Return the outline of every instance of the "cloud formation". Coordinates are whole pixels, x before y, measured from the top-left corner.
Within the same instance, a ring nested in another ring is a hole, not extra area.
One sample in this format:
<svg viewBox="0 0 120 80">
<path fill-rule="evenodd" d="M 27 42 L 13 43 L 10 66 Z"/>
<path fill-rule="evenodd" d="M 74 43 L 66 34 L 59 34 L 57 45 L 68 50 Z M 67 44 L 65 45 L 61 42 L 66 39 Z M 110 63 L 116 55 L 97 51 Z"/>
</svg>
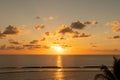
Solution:
<svg viewBox="0 0 120 80">
<path fill-rule="evenodd" d="M 39 45 L 27 44 L 28 45 L 23 45 L 24 48 L 29 49 L 36 49 L 41 48 L 41 45 Z"/>
<path fill-rule="evenodd" d="M 35 29 L 38 30 L 43 29 L 45 26 L 43 24 L 39 24 L 35 26 Z"/>
<path fill-rule="evenodd" d="M 34 17 L 37 19 L 41 19 L 41 17 L 39 16 Z"/>
<path fill-rule="evenodd" d="M 22 44 L 22 41 L 19 41 L 11 39 L 9 41 L 10 44 L 18 45 Z"/>
<path fill-rule="evenodd" d="M 89 25 L 94 25 L 99 23 L 95 20 L 92 21 L 88 21 L 84 22 L 84 24 Z"/>
<path fill-rule="evenodd" d="M 8 46 L 5 44 L 4 44 L 0 46 L 0 50 L 19 50 L 24 49 L 23 46 L 14 46 L 12 45 Z"/>
<path fill-rule="evenodd" d="M 34 40 L 29 43 L 31 44 L 38 44 L 39 40 Z"/>
<path fill-rule="evenodd" d="M 79 38 L 86 37 L 90 37 L 92 35 L 88 34 L 82 33 L 80 34 L 76 34 L 71 37 L 74 38 Z"/>
<path fill-rule="evenodd" d="M 79 21 L 75 21 L 77 22 L 74 22 L 69 26 L 73 29 L 79 29 L 80 30 L 86 27 L 86 24 L 83 23 Z"/>
<path fill-rule="evenodd" d="M 45 41 L 47 39 L 44 37 L 39 41 Z"/>
<path fill-rule="evenodd" d="M 65 33 L 72 34 L 77 33 L 79 32 L 75 31 L 69 27 L 65 25 L 62 25 L 58 31 L 58 33 L 67 34 Z"/>
<path fill-rule="evenodd" d="M 48 32 L 45 32 L 45 35 L 48 36 L 50 35 L 50 32 L 46 31 Z"/>
<path fill-rule="evenodd" d="M 120 35 L 116 35 L 112 37 L 108 37 L 108 39 L 120 39 Z"/>
<path fill-rule="evenodd" d="M 51 16 L 50 17 L 49 15 L 48 20 L 54 20 L 55 17 Z"/>
<path fill-rule="evenodd" d="M 53 16 L 44 17 L 36 16 L 35 19 L 46 21 L 51 21 L 55 19 L 55 17 Z"/>
<path fill-rule="evenodd" d="M 96 48 L 94 47 L 99 47 L 95 45 L 97 45 L 97 44 L 92 42 L 91 41 L 90 46 Z"/>
<path fill-rule="evenodd" d="M 110 22 L 109 22 L 105 25 L 112 26 L 112 31 L 115 32 L 120 32 L 120 21 L 116 21 L 118 20 Z"/>
<path fill-rule="evenodd" d="M 22 29 L 18 27 L 15 27 L 10 25 L 7 27 L 6 28 L 3 32 L 3 34 L 8 35 L 15 35 L 21 32 Z"/>
<path fill-rule="evenodd" d="M 15 27 L 10 25 L 9 26 L 5 28 L 6 29 L 1 32 L 0 30 L 0 39 L 5 38 L 9 35 L 15 35 L 19 34 L 22 30 L 23 29 L 19 27 Z"/>
<path fill-rule="evenodd" d="M 7 37 L 6 36 L 5 34 L 1 33 L 1 30 L 0 33 L 0 39 Z"/>
</svg>

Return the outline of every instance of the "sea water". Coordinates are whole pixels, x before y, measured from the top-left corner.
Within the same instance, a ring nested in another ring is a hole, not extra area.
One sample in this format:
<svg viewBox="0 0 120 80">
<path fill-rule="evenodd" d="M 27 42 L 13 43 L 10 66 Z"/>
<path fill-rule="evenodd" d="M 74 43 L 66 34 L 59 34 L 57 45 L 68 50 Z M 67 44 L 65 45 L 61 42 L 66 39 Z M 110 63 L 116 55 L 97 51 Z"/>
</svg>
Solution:
<svg viewBox="0 0 120 80">
<path fill-rule="evenodd" d="M 1 55 L 0 58 L 0 80 L 93 80 L 95 75 L 99 73 L 102 73 L 100 69 L 99 70 L 99 66 L 103 65 L 112 66 L 113 62 L 113 56 L 111 55 L 107 56 L 103 55 L 95 55 L 97 56 L 90 55 L 86 56 L 88 55 L 82 56 L 84 55 Z M 120 56 L 116 56 L 119 57 L 120 57 Z"/>
</svg>

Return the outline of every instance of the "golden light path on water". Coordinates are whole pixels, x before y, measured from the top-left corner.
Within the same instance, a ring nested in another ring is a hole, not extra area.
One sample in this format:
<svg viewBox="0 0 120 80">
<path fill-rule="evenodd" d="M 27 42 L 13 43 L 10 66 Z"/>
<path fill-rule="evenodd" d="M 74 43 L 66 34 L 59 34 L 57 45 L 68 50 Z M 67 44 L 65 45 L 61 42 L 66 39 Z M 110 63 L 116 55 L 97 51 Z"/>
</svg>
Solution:
<svg viewBox="0 0 120 80">
<path fill-rule="evenodd" d="M 63 76 L 62 68 L 59 69 L 58 68 L 55 74 L 55 80 L 63 80 L 64 74 Z M 61 56 L 58 55 L 57 58 L 56 64 L 58 67 L 62 67 L 62 60 Z"/>
</svg>

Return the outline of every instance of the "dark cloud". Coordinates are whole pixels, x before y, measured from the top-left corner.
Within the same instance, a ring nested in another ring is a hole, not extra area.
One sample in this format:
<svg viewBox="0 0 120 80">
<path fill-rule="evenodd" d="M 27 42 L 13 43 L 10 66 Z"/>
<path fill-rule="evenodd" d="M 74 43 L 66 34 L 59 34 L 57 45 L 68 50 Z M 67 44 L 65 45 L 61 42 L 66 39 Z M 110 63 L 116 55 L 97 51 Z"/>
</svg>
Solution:
<svg viewBox="0 0 120 80">
<path fill-rule="evenodd" d="M 90 25 L 93 24 L 91 25 L 97 24 L 99 23 L 95 20 L 91 21 L 88 21 L 84 22 L 84 24 L 89 25 Z"/>
<path fill-rule="evenodd" d="M 61 37 L 60 40 L 65 40 L 65 38 Z"/>
<path fill-rule="evenodd" d="M 119 52 L 120 52 L 120 50 L 119 49 L 115 49 L 112 51 Z"/>
<path fill-rule="evenodd" d="M 108 37 L 108 39 L 120 39 L 120 36 L 118 35 L 116 35 L 112 37 Z"/>
<path fill-rule="evenodd" d="M 91 44 L 90 42 L 90 46 L 93 47 L 98 47 L 97 44 L 92 42 Z"/>
<path fill-rule="evenodd" d="M 74 29 L 79 29 L 80 30 L 86 27 L 87 26 L 83 23 L 79 21 L 75 22 L 74 22 L 69 26 Z"/>
<path fill-rule="evenodd" d="M 79 36 L 82 37 L 90 37 L 92 35 L 83 33 Z"/>
<path fill-rule="evenodd" d="M 4 44 L 0 46 L 0 50 L 5 50 L 7 46 L 5 45 L 7 44 Z"/>
<path fill-rule="evenodd" d="M 27 44 L 28 45 L 23 45 L 24 48 L 30 49 L 34 49 L 41 48 L 41 45 L 37 45 Z"/>
<path fill-rule="evenodd" d="M 7 28 L 6 26 L 6 28 L 3 32 L 3 34 L 8 35 L 15 35 L 21 32 L 21 29 L 20 28 L 9 25 Z"/>
<path fill-rule="evenodd" d="M 23 46 L 14 46 L 12 45 L 8 46 L 5 44 L 0 46 L 0 50 L 19 50 L 24 49 Z"/>
<path fill-rule="evenodd" d="M 43 29 L 45 26 L 43 24 L 39 24 L 35 26 L 35 29 L 38 30 Z"/>
<path fill-rule="evenodd" d="M 45 35 L 49 36 L 50 34 L 50 32 L 45 32 Z"/>
<path fill-rule="evenodd" d="M 115 39 L 116 39 L 120 38 L 120 36 L 118 35 L 112 37 Z"/>
<path fill-rule="evenodd" d="M 34 40 L 29 43 L 31 44 L 36 44 L 40 41 L 38 40 Z"/>
<path fill-rule="evenodd" d="M 0 30 L 0 39 L 5 38 L 9 35 L 15 35 L 19 34 L 22 30 L 23 29 L 19 27 L 15 27 L 10 25 L 9 26 L 5 28 L 6 29 L 1 32 Z"/>
<path fill-rule="evenodd" d="M 58 31 L 58 33 L 66 34 L 67 33 L 76 33 L 78 31 L 73 31 L 70 27 L 66 26 L 62 26 Z"/>
<path fill-rule="evenodd" d="M 12 44 L 18 45 L 22 43 L 22 42 L 15 40 L 11 39 L 10 38 L 9 43 Z"/>
<path fill-rule="evenodd" d="M 65 45 L 60 45 L 61 47 L 66 48 L 73 47 L 71 45 L 63 44 Z"/>
<path fill-rule="evenodd" d="M 47 49 L 51 48 L 48 46 L 42 46 L 42 48 Z"/>
<path fill-rule="evenodd" d="M 0 39 L 7 37 L 6 36 L 5 34 L 1 33 L 1 30 L 0 33 Z"/>
<path fill-rule="evenodd" d="M 90 37 L 92 35 L 88 34 L 82 33 L 80 34 L 76 34 L 71 37 L 74 38 L 79 38 L 86 37 Z"/>
<path fill-rule="evenodd" d="M 37 19 L 41 19 L 41 17 L 39 16 L 34 17 Z"/>
<path fill-rule="evenodd" d="M 94 25 L 99 23 L 95 20 L 92 21 L 90 21 L 82 22 L 78 21 L 71 23 L 70 27 L 73 29 L 78 29 L 79 30 L 83 29 L 89 25 Z"/>
</svg>

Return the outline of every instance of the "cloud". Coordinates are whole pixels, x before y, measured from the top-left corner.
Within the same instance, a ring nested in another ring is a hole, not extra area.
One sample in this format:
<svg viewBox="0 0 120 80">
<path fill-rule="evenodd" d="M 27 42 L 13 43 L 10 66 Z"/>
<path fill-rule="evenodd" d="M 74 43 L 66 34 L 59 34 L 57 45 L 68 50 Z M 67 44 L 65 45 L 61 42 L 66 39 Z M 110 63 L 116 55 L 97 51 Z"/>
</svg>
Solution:
<svg viewBox="0 0 120 80">
<path fill-rule="evenodd" d="M 10 38 L 9 43 L 12 44 L 18 45 L 22 44 L 22 41 L 19 41 L 11 39 Z"/>
<path fill-rule="evenodd" d="M 39 16 L 34 17 L 37 19 L 41 19 L 41 17 Z"/>
<path fill-rule="evenodd" d="M 21 32 L 22 29 L 18 27 L 15 27 L 10 25 L 7 27 L 6 28 L 3 32 L 3 34 L 8 35 L 15 35 Z"/>
<path fill-rule="evenodd" d="M 65 38 L 61 37 L 60 36 L 60 40 L 65 40 Z"/>
<path fill-rule="evenodd" d="M 120 36 L 118 35 L 116 35 L 112 37 L 108 37 L 108 39 L 120 39 Z"/>
<path fill-rule="evenodd" d="M 120 21 L 116 21 L 118 20 L 106 23 L 107 26 L 112 26 L 112 31 L 115 32 L 120 32 Z"/>
<path fill-rule="evenodd" d="M 48 46 L 42 46 L 42 48 L 47 49 L 51 48 Z"/>
<path fill-rule="evenodd" d="M 56 17 L 50 16 L 49 15 L 48 20 L 54 20 L 55 18 Z"/>
<path fill-rule="evenodd" d="M 4 44 L 0 46 L 0 50 L 19 50 L 24 49 L 23 46 L 14 46 L 12 45 L 8 46 L 5 44 Z"/>
<path fill-rule="evenodd" d="M 77 31 L 74 31 L 69 27 L 65 25 L 62 25 L 58 31 L 58 33 L 66 34 L 67 33 L 71 33 L 69 34 L 73 33 L 77 33 Z"/>
<path fill-rule="evenodd" d="M 83 33 L 79 36 L 82 37 L 90 37 L 92 35 Z"/>
<path fill-rule="evenodd" d="M 71 37 L 74 38 L 79 38 L 86 37 L 90 37 L 92 35 L 88 34 L 82 33 L 80 34 L 76 34 Z"/>
<path fill-rule="evenodd" d="M 74 22 L 69 26 L 74 29 L 79 29 L 80 30 L 86 27 L 87 26 L 83 23 L 79 21 L 75 21 L 77 22 Z"/>
<path fill-rule="evenodd" d="M 92 43 L 94 42 L 90 43 L 90 46 L 93 47 L 99 47 L 95 45 L 97 44 L 96 43 Z"/>
<path fill-rule="evenodd" d="M 48 36 L 50 35 L 50 32 L 45 32 L 45 35 Z"/>
<path fill-rule="evenodd" d="M 28 45 L 23 45 L 24 48 L 31 49 L 36 49 L 41 48 L 41 45 L 39 45 L 27 44 Z"/>
<path fill-rule="evenodd" d="M 4 44 L 0 46 L 0 50 L 5 50 L 6 48 L 6 44 Z"/>
<path fill-rule="evenodd" d="M 92 21 L 88 21 L 84 22 L 84 24 L 89 25 L 94 25 L 99 23 L 95 20 Z"/>
<path fill-rule="evenodd" d="M 116 21 L 109 22 L 106 24 L 114 27 L 118 27 L 120 25 L 120 21 L 114 20 Z"/>
<path fill-rule="evenodd" d="M 119 49 L 115 49 L 112 51 L 119 52 L 120 52 L 120 50 Z"/>
<path fill-rule="evenodd" d="M 45 26 L 43 24 L 39 24 L 35 26 L 35 29 L 38 30 L 43 29 Z"/>
<path fill-rule="evenodd" d="M 2 39 L 6 37 L 6 35 L 2 33 L 1 32 L 0 30 L 0 39 Z"/>
<path fill-rule="evenodd" d="M 118 27 L 114 27 L 112 28 L 113 32 L 120 32 L 120 28 Z"/>
<path fill-rule="evenodd" d="M 9 26 L 5 28 L 6 29 L 1 32 L 0 30 L 0 39 L 6 38 L 8 35 L 15 35 L 19 34 L 22 30 L 23 29 L 19 27 L 15 27 L 10 25 Z"/>
<path fill-rule="evenodd" d="M 31 44 L 36 44 L 40 41 L 38 40 L 34 40 L 29 43 Z"/>
<path fill-rule="evenodd" d="M 40 41 L 45 41 L 47 39 L 43 37 Z"/>
<path fill-rule="evenodd" d="M 62 46 L 60 47 L 66 48 L 73 47 L 70 45 L 64 44 L 59 46 Z"/>
</svg>

